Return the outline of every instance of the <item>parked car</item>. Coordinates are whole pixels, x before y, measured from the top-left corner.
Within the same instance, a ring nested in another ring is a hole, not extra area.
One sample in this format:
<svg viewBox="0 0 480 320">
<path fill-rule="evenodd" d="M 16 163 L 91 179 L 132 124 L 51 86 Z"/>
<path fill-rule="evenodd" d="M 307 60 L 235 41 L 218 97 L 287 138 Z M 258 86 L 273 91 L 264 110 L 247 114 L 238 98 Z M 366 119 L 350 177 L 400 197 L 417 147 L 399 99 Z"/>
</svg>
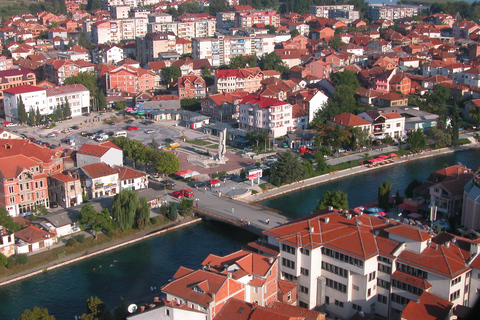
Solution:
<svg viewBox="0 0 480 320">
<path fill-rule="evenodd" d="M 162 184 L 166 189 L 170 189 L 171 190 L 175 188 L 175 182 L 171 180 L 164 180 L 163 182 L 162 180 Z"/>
<path fill-rule="evenodd" d="M 82 131 L 80 134 L 81 136 L 86 137 L 88 134 L 88 132 L 86 131 Z"/>
<path fill-rule="evenodd" d="M 179 199 L 183 198 L 184 195 L 183 190 L 180 190 L 172 192 L 172 196 L 176 198 L 180 198 Z"/>
<path fill-rule="evenodd" d="M 172 143 L 175 141 L 173 139 L 167 138 L 163 140 L 167 143 Z"/>
<path fill-rule="evenodd" d="M 200 181 L 197 181 L 193 183 L 192 186 L 192 187 L 196 188 L 200 188 L 205 186 L 205 183 Z"/>
<path fill-rule="evenodd" d="M 276 162 L 278 159 L 276 157 L 270 156 L 268 158 L 267 156 L 264 160 L 264 161 L 269 162 Z"/>
<path fill-rule="evenodd" d="M 3 125 L 7 126 L 5 127 L 10 127 L 17 126 L 17 124 L 10 122 L 5 121 L 4 123 L 3 121 Z"/>
<path fill-rule="evenodd" d="M 124 123 L 129 124 L 131 124 L 135 121 L 132 119 L 128 120 Z"/>
<path fill-rule="evenodd" d="M 62 130 L 63 133 L 67 133 L 73 131 L 73 129 L 71 128 L 66 128 Z"/>
<path fill-rule="evenodd" d="M 108 124 L 111 125 L 115 125 L 115 122 L 113 121 L 109 121 Z"/>
<path fill-rule="evenodd" d="M 194 197 L 194 192 L 190 189 L 187 188 L 183 190 L 183 193 L 184 197 L 190 198 Z"/>
<path fill-rule="evenodd" d="M 148 134 L 153 134 L 157 131 L 150 129 L 145 132 Z"/>
<path fill-rule="evenodd" d="M 28 139 L 28 136 L 24 134 L 20 134 L 20 136 L 24 139 Z"/>
<path fill-rule="evenodd" d="M 134 131 L 132 130 L 137 130 L 140 128 L 136 126 L 127 126 L 127 130 Z"/>
<path fill-rule="evenodd" d="M 35 142 L 37 139 L 33 137 L 29 137 L 29 139 L 31 142 Z"/>
<path fill-rule="evenodd" d="M 73 130 L 78 130 L 79 128 L 79 126 L 75 125 L 70 128 Z"/>
<path fill-rule="evenodd" d="M 51 204 L 50 202 L 50 207 L 53 208 L 57 208 L 58 206 L 58 204 L 52 202 Z"/>
<path fill-rule="evenodd" d="M 105 116 L 105 114 L 101 113 L 97 115 L 96 114 L 95 118 L 100 118 Z"/>
<path fill-rule="evenodd" d="M 58 136 L 58 132 L 50 132 L 52 133 L 48 133 L 45 137 L 50 138 L 56 137 Z"/>
</svg>

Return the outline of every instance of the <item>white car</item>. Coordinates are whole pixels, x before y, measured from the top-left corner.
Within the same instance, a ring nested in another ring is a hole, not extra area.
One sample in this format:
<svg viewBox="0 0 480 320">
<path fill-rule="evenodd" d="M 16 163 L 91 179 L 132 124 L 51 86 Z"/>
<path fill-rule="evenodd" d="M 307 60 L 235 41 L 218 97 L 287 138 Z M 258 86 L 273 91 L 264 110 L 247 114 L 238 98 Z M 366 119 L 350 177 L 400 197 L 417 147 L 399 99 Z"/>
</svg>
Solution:
<svg viewBox="0 0 480 320">
<path fill-rule="evenodd" d="M 147 130 L 146 133 L 149 134 L 153 134 L 157 131 L 151 129 L 149 130 Z"/>
<path fill-rule="evenodd" d="M 11 123 L 11 122 L 7 124 L 6 123 L 6 127 L 13 127 L 18 125 L 15 123 Z"/>
</svg>

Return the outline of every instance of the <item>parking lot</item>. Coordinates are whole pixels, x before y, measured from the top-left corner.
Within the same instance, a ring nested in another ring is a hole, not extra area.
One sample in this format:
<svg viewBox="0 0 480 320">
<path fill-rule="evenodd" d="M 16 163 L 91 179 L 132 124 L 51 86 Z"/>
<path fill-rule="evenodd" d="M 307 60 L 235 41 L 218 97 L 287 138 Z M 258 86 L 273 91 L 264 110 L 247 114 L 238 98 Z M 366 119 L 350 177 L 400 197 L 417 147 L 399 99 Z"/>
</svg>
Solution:
<svg viewBox="0 0 480 320">
<path fill-rule="evenodd" d="M 119 131 L 126 131 L 129 138 L 134 139 L 146 144 L 150 142 L 154 137 L 157 143 L 161 143 L 168 139 L 178 141 L 182 133 L 183 128 L 175 126 L 178 121 L 166 121 L 158 122 L 152 121 L 148 124 L 144 124 L 145 119 L 135 119 L 132 117 L 116 116 L 114 112 L 110 112 L 101 117 L 97 117 L 93 115 L 77 117 L 71 120 L 60 122 L 53 128 L 49 129 L 45 129 L 42 127 L 35 127 L 23 126 L 9 127 L 8 130 L 18 134 L 23 134 L 38 141 L 47 142 L 54 145 L 58 145 L 62 143 L 63 148 L 67 146 L 67 144 L 60 142 L 67 138 L 75 138 L 75 146 L 79 147 L 87 142 L 93 141 L 86 136 L 82 136 L 81 132 L 93 133 L 102 130 L 110 136 Z M 79 128 L 66 133 L 61 131 L 73 127 Z M 139 127 L 135 130 L 128 130 L 126 126 Z M 55 137 L 53 135 L 54 132 L 59 134 Z M 107 124 L 113 120 L 114 124 Z M 129 119 L 131 123 L 126 123 Z"/>
</svg>

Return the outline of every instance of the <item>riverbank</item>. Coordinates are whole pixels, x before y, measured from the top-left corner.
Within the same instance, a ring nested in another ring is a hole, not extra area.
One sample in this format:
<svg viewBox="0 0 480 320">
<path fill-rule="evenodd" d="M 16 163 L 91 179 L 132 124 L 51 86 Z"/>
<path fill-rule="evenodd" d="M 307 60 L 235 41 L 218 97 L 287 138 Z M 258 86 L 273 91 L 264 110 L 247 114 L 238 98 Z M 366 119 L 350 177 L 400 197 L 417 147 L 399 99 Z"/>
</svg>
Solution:
<svg viewBox="0 0 480 320">
<path fill-rule="evenodd" d="M 149 238 L 155 237 L 166 232 L 190 225 L 200 221 L 202 219 L 189 216 L 182 220 L 177 222 L 173 222 L 153 229 L 144 230 L 129 236 L 99 245 L 88 250 L 61 257 L 56 260 L 48 262 L 43 265 L 8 276 L 4 277 L 0 279 L 0 286 L 8 285 L 14 282 L 26 279 L 61 267 L 111 251 L 122 247 L 130 245 Z"/>
<path fill-rule="evenodd" d="M 302 189 L 306 187 L 312 186 L 341 178 L 358 174 L 407 162 L 451 153 L 458 152 L 480 147 L 480 144 L 472 142 L 471 144 L 461 146 L 444 148 L 407 156 L 403 156 L 391 163 L 380 165 L 373 167 L 369 167 L 365 165 L 358 166 L 347 169 L 332 172 L 293 183 L 276 188 L 270 189 L 244 198 L 243 201 L 255 202 L 259 202 L 274 197 Z"/>
</svg>

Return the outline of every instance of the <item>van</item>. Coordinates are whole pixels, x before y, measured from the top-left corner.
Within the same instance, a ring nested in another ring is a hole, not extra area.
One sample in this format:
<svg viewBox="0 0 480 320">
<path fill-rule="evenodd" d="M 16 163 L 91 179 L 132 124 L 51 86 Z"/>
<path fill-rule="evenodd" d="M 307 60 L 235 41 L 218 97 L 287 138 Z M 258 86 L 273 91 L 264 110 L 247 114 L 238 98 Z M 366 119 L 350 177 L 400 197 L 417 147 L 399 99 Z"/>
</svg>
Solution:
<svg viewBox="0 0 480 320">
<path fill-rule="evenodd" d="M 114 136 L 115 137 L 127 137 L 127 132 L 125 131 L 119 131 L 115 133 Z"/>
</svg>

